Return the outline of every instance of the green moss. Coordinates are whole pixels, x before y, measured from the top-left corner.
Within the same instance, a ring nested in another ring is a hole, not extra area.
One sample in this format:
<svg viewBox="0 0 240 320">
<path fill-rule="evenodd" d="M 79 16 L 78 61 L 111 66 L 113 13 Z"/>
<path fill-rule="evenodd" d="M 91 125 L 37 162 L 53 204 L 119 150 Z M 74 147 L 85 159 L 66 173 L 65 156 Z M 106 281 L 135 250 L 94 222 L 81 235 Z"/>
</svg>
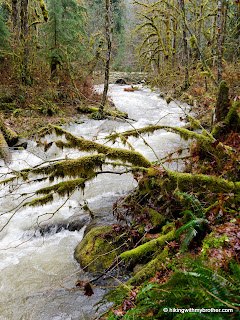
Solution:
<svg viewBox="0 0 240 320">
<path fill-rule="evenodd" d="M 166 241 L 170 241 L 174 239 L 175 237 L 175 227 L 174 227 L 166 234 L 162 234 L 156 239 L 154 239 L 135 248 L 131 250 L 123 252 L 120 256 L 123 259 L 127 261 L 131 260 L 134 264 L 140 259 L 144 257 L 148 257 L 149 255 L 165 245 Z"/>
<path fill-rule="evenodd" d="M 139 271 L 127 282 L 127 285 L 133 285 L 135 286 L 140 284 L 154 277 L 156 273 L 157 272 L 161 270 L 162 270 L 162 266 L 165 261 L 169 256 L 169 248 L 167 247 L 165 247 L 161 253 L 154 259 L 149 262 Z"/>
<path fill-rule="evenodd" d="M 159 176 L 157 170 L 153 168 L 149 168 L 149 174 L 145 175 L 142 183 L 139 187 L 140 191 L 144 192 L 144 190 L 151 192 L 152 188 L 151 187 L 151 177 L 154 176 L 154 170 L 156 175 L 154 189 L 158 188 L 159 192 L 166 193 L 171 193 L 177 190 L 177 191 L 186 192 L 190 191 L 197 192 L 201 191 L 201 193 L 207 192 L 208 196 L 209 192 L 216 193 L 228 192 L 233 193 L 236 195 L 240 193 L 240 182 L 236 182 L 228 181 L 218 177 L 199 174 L 182 173 L 166 170 L 164 176 Z"/>
<path fill-rule="evenodd" d="M 81 151 L 88 151 L 86 152 L 96 151 L 99 153 L 105 154 L 108 159 L 114 160 L 118 159 L 124 161 L 122 162 L 127 162 L 131 163 L 136 166 L 147 167 L 151 167 L 151 162 L 149 161 L 139 153 L 137 152 L 124 149 L 117 148 L 113 148 L 88 140 L 82 138 L 78 138 L 61 128 L 56 126 L 49 126 L 52 128 L 42 131 L 41 136 L 43 132 L 48 132 L 55 131 L 57 135 L 65 135 L 65 137 L 68 141 L 68 143 L 61 142 L 57 141 L 56 145 L 62 148 L 75 148 Z"/>
<path fill-rule="evenodd" d="M 235 101 L 232 106 L 228 112 L 224 120 L 214 126 L 212 133 L 212 135 L 216 138 L 218 138 L 221 134 L 225 134 L 225 133 L 230 131 L 231 130 L 234 132 L 240 132 L 240 117 L 238 113 L 238 109 L 240 108 L 240 103 L 239 101 Z"/>
<path fill-rule="evenodd" d="M 229 88 L 225 80 L 222 80 L 219 86 L 217 101 L 216 104 L 216 122 L 218 122 L 224 120 L 229 110 L 230 106 L 229 92 Z"/>
<path fill-rule="evenodd" d="M 48 194 L 53 191 L 53 192 L 58 194 L 61 196 L 68 195 L 72 192 L 77 189 L 81 189 L 83 190 L 85 186 L 85 179 L 81 179 L 82 178 L 78 179 L 60 182 L 59 184 L 55 184 L 55 185 L 40 189 L 36 191 L 36 194 Z"/>
<path fill-rule="evenodd" d="M 165 99 L 167 103 L 168 104 L 173 101 L 172 96 L 171 98 L 168 94 L 165 98 Z"/>
<path fill-rule="evenodd" d="M 225 244 L 230 241 L 226 235 L 217 236 L 215 232 L 212 232 L 203 240 L 202 251 L 201 253 L 204 258 L 208 258 L 207 257 L 209 254 L 209 250 L 214 249 L 218 249 L 218 248 L 222 249 Z"/>
<path fill-rule="evenodd" d="M 99 111 L 99 109 L 95 107 L 83 106 L 78 106 L 77 109 L 78 112 L 84 113 L 88 113 L 93 114 L 93 118 L 95 119 L 99 118 L 96 116 L 95 118 L 96 113 L 97 115 Z M 126 113 L 124 113 L 116 109 L 114 110 L 104 110 L 104 115 L 106 116 L 110 116 L 124 118 L 128 118 L 128 114 Z"/>
<path fill-rule="evenodd" d="M 240 117 L 237 111 L 240 107 L 240 102 L 238 101 L 236 101 L 230 109 L 226 117 L 224 122 L 228 127 L 229 129 L 234 131 L 235 132 L 240 132 Z"/>
<path fill-rule="evenodd" d="M 193 97 L 185 92 L 184 92 L 181 97 L 181 100 L 192 106 L 194 104 L 194 100 Z"/>
<path fill-rule="evenodd" d="M 94 228 L 86 235 L 76 248 L 74 255 L 75 259 L 79 262 L 81 266 L 85 271 L 98 272 L 102 272 L 111 265 L 113 261 L 119 254 L 118 250 L 114 250 L 115 246 L 108 240 L 104 239 L 103 235 L 109 232 L 113 228 L 110 226 L 99 226 L 101 227 Z"/>
<path fill-rule="evenodd" d="M 11 160 L 11 154 L 7 143 L 3 134 L 1 130 L 1 127 L 0 129 L 0 158 L 2 158 L 6 164 L 8 162 Z"/>
<path fill-rule="evenodd" d="M 173 127 L 169 126 L 159 125 L 154 125 L 150 126 L 135 130 L 131 130 L 121 133 L 115 133 L 105 138 L 112 141 L 116 141 L 120 134 L 121 136 L 126 138 L 130 136 L 139 137 L 140 134 L 154 133 L 156 130 L 160 130 L 163 129 L 167 131 L 175 133 L 181 135 L 179 136 L 185 140 L 187 140 L 192 139 L 197 141 L 201 147 L 205 148 L 203 149 L 209 148 L 213 149 L 212 147 L 212 143 L 214 139 L 211 135 L 209 136 L 208 137 L 202 134 L 197 133 L 184 128 Z"/>
<path fill-rule="evenodd" d="M 165 223 L 165 219 L 161 214 L 156 211 L 152 209 L 149 209 L 149 213 L 151 216 L 150 220 L 154 228 L 160 227 L 161 226 Z"/>
<path fill-rule="evenodd" d="M 196 191 L 201 190 L 203 193 L 205 189 L 209 194 L 209 190 L 215 193 L 227 192 L 240 193 L 240 182 L 236 182 L 236 183 L 219 178 L 214 176 L 210 176 L 199 174 L 194 175 L 189 173 L 180 173 L 167 170 L 168 178 L 163 183 L 162 187 L 170 191 L 177 189 L 180 191 L 185 191 L 194 190 Z"/>
<path fill-rule="evenodd" d="M 2 130 L 2 134 L 3 133 L 7 143 L 8 143 L 9 146 L 13 146 L 18 140 L 18 134 L 6 125 L 4 123 L 0 118 L 0 129 Z"/>
<path fill-rule="evenodd" d="M 8 112 L 14 111 L 17 107 L 15 103 L 0 103 L 0 110 Z"/>
<path fill-rule="evenodd" d="M 52 182 L 56 178 L 72 177 L 89 178 L 94 177 L 95 173 L 94 169 L 99 169 L 100 171 L 105 160 L 105 155 L 101 154 L 96 155 L 92 155 L 83 157 L 78 159 L 61 161 L 47 166 L 38 168 L 31 171 L 31 173 L 36 174 L 44 174 L 49 175 L 49 178 Z"/>
<path fill-rule="evenodd" d="M 30 202 L 28 202 L 23 205 L 28 206 L 26 205 L 30 206 L 42 206 L 48 204 L 48 203 L 53 201 L 53 195 L 51 194 L 49 194 L 45 196 L 40 198 L 35 199 Z"/>
<path fill-rule="evenodd" d="M 40 4 L 40 6 L 45 23 L 46 22 L 48 21 L 48 9 L 47 11 L 46 6 L 43 0 L 39 0 Z"/>
</svg>

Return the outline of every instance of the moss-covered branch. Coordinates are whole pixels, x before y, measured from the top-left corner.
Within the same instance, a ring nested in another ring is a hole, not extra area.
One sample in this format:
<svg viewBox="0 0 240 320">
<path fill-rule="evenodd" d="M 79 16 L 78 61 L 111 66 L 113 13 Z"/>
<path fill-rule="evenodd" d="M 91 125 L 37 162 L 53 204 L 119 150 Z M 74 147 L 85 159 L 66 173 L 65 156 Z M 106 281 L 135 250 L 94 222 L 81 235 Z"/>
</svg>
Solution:
<svg viewBox="0 0 240 320">
<path fill-rule="evenodd" d="M 144 156 L 137 152 L 124 149 L 116 148 L 109 147 L 92 141 L 81 138 L 76 137 L 70 133 L 63 129 L 57 126 L 51 126 L 44 128 L 40 133 L 40 137 L 50 133 L 55 132 L 59 136 L 64 135 L 68 142 L 69 143 L 65 143 L 61 141 L 56 141 L 56 145 L 61 148 L 65 147 L 66 148 L 73 148 L 77 149 L 81 151 L 85 151 L 89 152 L 94 151 L 103 154 L 109 159 L 114 160 L 118 159 L 124 162 L 128 162 L 134 165 L 134 166 L 149 167 L 151 166 L 151 162 L 147 160 Z"/>
<path fill-rule="evenodd" d="M 154 277 L 157 271 L 158 271 L 162 270 L 162 266 L 166 259 L 169 255 L 169 248 L 166 246 L 163 250 L 157 257 L 153 259 L 145 265 L 144 265 L 142 269 L 135 274 L 127 283 L 127 284 L 134 285 L 138 285 Z"/>
<path fill-rule="evenodd" d="M 74 178 L 78 177 L 83 178 L 88 178 L 93 176 L 96 169 L 101 169 L 103 164 L 105 160 L 105 154 L 99 154 L 97 155 L 93 155 L 85 156 L 81 158 L 77 159 L 60 161 L 46 166 L 34 169 L 30 171 L 33 174 L 40 174 L 49 175 L 50 182 L 56 178 L 60 178 L 69 177 Z"/>
<path fill-rule="evenodd" d="M 161 235 L 156 239 L 154 239 L 135 248 L 131 250 L 123 252 L 120 256 L 123 259 L 127 261 L 131 260 L 134 264 L 140 259 L 144 257 L 146 258 L 147 257 L 154 252 L 161 248 L 165 245 L 166 241 L 172 241 L 175 237 L 175 227 L 174 225 L 170 226 L 172 227 L 170 231 L 166 234 Z"/>
<path fill-rule="evenodd" d="M 214 140 L 214 138 L 210 136 L 208 136 L 191 131 L 187 129 L 162 125 L 155 125 L 151 126 L 148 126 L 140 129 L 134 130 L 129 130 L 125 132 L 112 134 L 105 138 L 111 141 L 116 141 L 116 140 L 119 136 L 124 137 L 126 138 L 130 136 L 139 137 L 140 134 L 148 134 L 153 133 L 158 130 L 164 129 L 164 130 L 178 134 L 185 140 L 190 140 L 188 139 L 196 140 L 199 144 L 202 147 L 206 148 L 206 146 L 211 146 Z"/>
</svg>

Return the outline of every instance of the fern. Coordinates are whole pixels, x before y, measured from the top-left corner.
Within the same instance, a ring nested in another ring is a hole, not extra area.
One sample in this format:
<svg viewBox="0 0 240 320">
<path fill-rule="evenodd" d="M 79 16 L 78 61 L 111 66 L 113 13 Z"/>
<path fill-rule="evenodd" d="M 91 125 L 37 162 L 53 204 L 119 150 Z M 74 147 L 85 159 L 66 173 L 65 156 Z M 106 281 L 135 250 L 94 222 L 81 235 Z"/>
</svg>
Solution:
<svg viewBox="0 0 240 320">
<path fill-rule="evenodd" d="M 186 200 L 192 207 L 196 216 L 199 217 L 203 217 L 205 216 L 205 212 L 199 200 L 192 194 L 191 194 L 184 192 L 176 192 L 175 194 L 181 198 L 187 199 Z"/>
<path fill-rule="evenodd" d="M 198 234 L 198 230 L 203 230 L 203 226 L 207 224 L 208 224 L 208 220 L 204 219 L 205 213 L 203 208 L 200 202 L 194 195 L 186 193 L 187 192 L 176 192 L 176 193 L 180 198 L 184 198 L 191 205 L 193 209 L 193 211 L 189 210 L 187 210 L 181 213 L 186 213 L 190 215 L 192 219 L 181 227 L 176 231 L 176 236 L 180 236 L 184 231 L 185 233 L 181 246 L 181 251 L 183 252 L 187 250 L 190 244 L 197 235 Z"/>
<path fill-rule="evenodd" d="M 217 273 L 213 270 L 203 265 L 201 261 L 190 263 L 187 271 L 176 272 L 167 283 L 162 285 L 150 283 L 146 283 L 141 287 L 135 302 L 136 306 L 124 314 L 121 318 L 127 320 L 140 319 L 191 319 L 195 318 L 200 319 L 229 319 L 229 313 L 165 313 L 162 308 L 177 308 L 181 309 L 196 308 L 209 308 L 222 309 L 230 308 L 235 311 L 230 315 L 236 320 L 239 315 L 238 310 L 240 307 L 240 302 L 239 292 L 240 280 L 239 276 L 240 270 L 239 264 L 233 263 L 229 264 L 232 272 L 231 276 Z M 120 318 L 112 313 L 107 319 L 113 320 Z"/>
</svg>

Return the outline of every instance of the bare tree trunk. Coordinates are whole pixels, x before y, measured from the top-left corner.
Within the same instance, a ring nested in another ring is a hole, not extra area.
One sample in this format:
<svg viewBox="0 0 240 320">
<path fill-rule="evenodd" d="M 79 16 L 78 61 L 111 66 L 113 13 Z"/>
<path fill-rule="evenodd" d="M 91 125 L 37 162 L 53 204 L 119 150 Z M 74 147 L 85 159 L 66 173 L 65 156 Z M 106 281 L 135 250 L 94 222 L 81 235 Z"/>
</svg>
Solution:
<svg viewBox="0 0 240 320">
<path fill-rule="evenodd" d="M 109 84 L 109 79 L 110 65 L 112 46 L 113 24 L 113 17 L 112 4 L 112 0 L 106 0 L 106 7 L 105 22 L 106 32 L 106 36 L 108 47 L 107 57 L 105 69 L 105 75 L 104 88 L 102 100 L 101 104 L 99 108 L 99 112 L 101 116 L 103 115 L 104 107 L 106 103 L 107 95 Z"/>
<path fill-rule="evenodd" d="M 189 71 L 188 73 L 189 63 L 188 49 L 187 40 L 187 32 L 186 23 L 185 18 L 186 20 L 185 13 L 185 5 L 184 0 L 180 0 L 180 6 L 183 16 L 183 37 L 184 51 L 185 69 L 185 78 L 183 88 L 184 90 L 188 88 L 189 86 Z"/>
<path fill-rule="evenodd" d="M 218 83 L 220 83 L 222 79 L 222 62 L 223 44 L 223 35 L 222 31 L 223 23 L 222 14 L 223 4 L 223 0 L 218 0 L 217 17 L 217 28 L 218 32 L 217 34 L 218 60 Z"/>
</svg>

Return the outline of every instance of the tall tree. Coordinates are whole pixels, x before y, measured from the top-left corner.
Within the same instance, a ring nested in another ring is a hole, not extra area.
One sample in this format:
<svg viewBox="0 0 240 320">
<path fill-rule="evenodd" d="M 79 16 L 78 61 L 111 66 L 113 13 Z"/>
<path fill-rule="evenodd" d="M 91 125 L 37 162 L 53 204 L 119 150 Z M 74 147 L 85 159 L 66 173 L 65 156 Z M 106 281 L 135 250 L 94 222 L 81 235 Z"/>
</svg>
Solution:
<svg viewBox="0 0 240 320">
<path fill-rule="evenodd" d="M 184 0 L 180 0 L 180 6 L 182 13 L 183 20 L 182 27 L 183 40 L 184 50 L 185 71 L 185 77 L 183 89 L 187 89 L 189 86 L 189 70 L 188 72 L 189 64 L 188 48 L 187 39 L 187 32 L 186 19 L 185 8 L 185 4 Z"/>
<path fill-rule="evenodd" d="M 48 8 L 49 12 L 49 20 L 44 29 L 45 38 L 44 39 L 43 46 L 45 43 L 44 51 L 50 64 L 51 72 L 53 76 L 58 67 L 67 59 L 80 59 L 85 53 L 84 40 L 86 17 L 86 9 L 73 0 L 50 0 Z"/>
<path fill-rule="evenodd" d="M 1 56 L 1 49 L 6 49 L 8 46 L 8 42 L 9 32 L 6 24 L 6 20 L 4 12 L 4 10 L 1 5 L 0 8 L 0 58 Z"/>
<path fill-rule="evenodd" d="M 223 0 L 218 0 L 217 15 L 217 34 L 218 44 L 217 48 L 218 56 L 218 83 L 220 83 L 222 79 L 222 64 L 223 46 L 223 21 L 222 16 L 223 4 Z"/>
<path fill-rule="evenodd" d="M 99 111 L 101 117 L 103 115 L 104 107 L 106 103 L 107 95 L 109 84 L 110 63 L 111 58 L 112 46 L 113 26 L 113 19 L 112 4 L 112 0 L 106 0 L 106 11 L 105 18 L 106 38 L 108 47 L 106 63 L 105 68 L 105 73 L 104 88 L 101 105 L 100 104 Z"/>
</svg>

